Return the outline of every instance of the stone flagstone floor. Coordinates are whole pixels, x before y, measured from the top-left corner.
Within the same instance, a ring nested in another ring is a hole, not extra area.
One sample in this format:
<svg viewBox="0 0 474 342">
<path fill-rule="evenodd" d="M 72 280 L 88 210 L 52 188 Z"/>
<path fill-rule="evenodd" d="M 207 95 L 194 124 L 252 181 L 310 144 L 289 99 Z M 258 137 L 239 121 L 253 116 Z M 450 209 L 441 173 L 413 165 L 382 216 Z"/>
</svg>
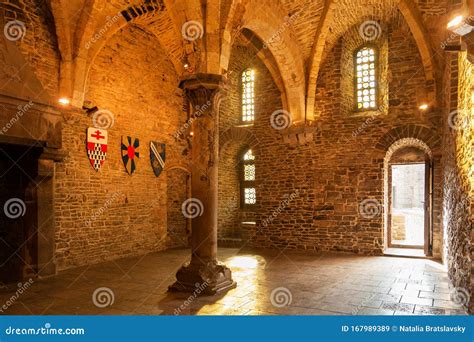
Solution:
<svg viewBox="0 0 474 342">
<path fill-rule="evenodd" d="M 162 315 L 391 315 L 460 315 L 466 313 L 450 297 L 450 287 L 446 273 L 441 264 L 431 260 L 394 257 L 359 256 L 346 254 L 317 254 L 305 252 L 246 250 L 224 248 L 219 250 L 219 258 L 230 267 L 239 286 L 226 294 L 216 297 L 199 297 L 167 293 L 167 287 L 174 282 L 176 271 L 189 256 L 189 250 L 173 250 L 63 271 L 56 277 L 36 281 L 20 295 L 16 296 L 16 288 L 0 291 L 0 315 Z"/>
</svg>

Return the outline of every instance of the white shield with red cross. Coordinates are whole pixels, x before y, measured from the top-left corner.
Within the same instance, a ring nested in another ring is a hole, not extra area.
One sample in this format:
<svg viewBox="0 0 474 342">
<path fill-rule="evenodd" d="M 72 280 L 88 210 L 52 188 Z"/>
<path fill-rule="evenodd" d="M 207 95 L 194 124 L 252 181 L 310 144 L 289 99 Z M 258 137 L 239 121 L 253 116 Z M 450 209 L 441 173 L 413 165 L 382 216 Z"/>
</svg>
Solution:
<svg viewBox="0 0 474 342">
<path fill-rule="evenodd" d="M 93 127 L 89 127 L 87 130 L 87 153 L 91 164 L 93 168 L 97 171 L 101 168 L 106 158 L 107 150 L 107 144 L 108 134 L 106 130 Z"/>
</svg>

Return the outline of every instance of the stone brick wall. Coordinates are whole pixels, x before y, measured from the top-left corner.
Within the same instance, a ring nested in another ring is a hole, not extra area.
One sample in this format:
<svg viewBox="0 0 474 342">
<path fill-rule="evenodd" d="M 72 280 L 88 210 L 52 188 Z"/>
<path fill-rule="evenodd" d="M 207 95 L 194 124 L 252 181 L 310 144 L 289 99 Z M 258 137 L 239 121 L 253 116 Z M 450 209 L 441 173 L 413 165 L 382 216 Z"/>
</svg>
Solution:
<svg viewBox="0 0 474 342">
<path fill-rule="evenodd" d="M 243 147 L 241 142 L 233 142 L 223 150 L 220 156 L 219 173 L 219 187 L 218 228 L 218 237 L 221 242 L 226 243 L 222 240 L 240 237 L 240 179 L 238 159 L 241 153 Z"/>
<path fill-rule="evenodd" d="M 255 217 L 260 207 L 258 204 L 255 208 L 241 208 L 240 197 L 239 159 L 246 148 L 255 146 L 259 150 L 262 146 L 262 138 L 268 139 L 271 132 L 270 139 L 265 144 L 278 146 L 280 138 L 276 131 L 271 129 L 268 117 L 276 108 L 282 108 L 279 91 L 272 79 L 271 75 L 257 55 L 257 51 L 249 46 L 243 45 L 241 40 L 232 50 L 229 68 L 228 82 L 221 107 L 219 128 L 221 136 L 230 129 L 236 128 L 230 140 L 220 152 L 219 185 L 219 238 L 222 243 L 226 243 L 225 239 L 240 238 L 243 245 L 249 244 L 249 236 L 254 235 L 255 225 L 242 225 L 242 222 L 250 222 L 255 221 Z M 256 119 L 254 124 L 250 127 L 239 127 L 241 118 L 241 85 L 240 81 L 242 72 L 251 66 L 255 71 L 255 89 L 259 89 L 255 96 L 255 111 Z M 256 180 L 259 185 L 260 171 L 270 159 L 260 154 L 256 159 Z M 257 198 L 264 200 L 265 194 L 257 187 Z M 249 139 L 245 133 L 253 134 L 253 138 Z M 254 148 L 254 154 L 259 152 Z M 271 168 L 270 164 L 264 168 Z"/>
<path fill-rule="evenodd" d="M 316 113 L 318 130 L 313 141 L 305 145 L 293 146 L 283 143 L 281 134 L 270 126 L 270 116 L 274 111 L 283 108 L 276 86 L 267 70 L 249 49 L 233 48 L 229 73 L 231 78 L 247 67 L 250 59 L 256 71 L 256 121 L 251 129 L 259 141 L 256 155 L 258 203 L 255 210 L 257 224 L 252 233 L 250 244 L 260 247 L 346 251 L 370 254 L 382 253 L 384 228 L 383 221 L 383 162 L 388 146 L 383 150 L 374 148 L 378 142 L 385 139 L 420 134 L 418 127 L 405 132 L 404 126 L 425 127 L 434 132 L 439 125 L 436 112 L 431 112 L 429 120 L 427 114 L 419 112 L 418 105 L 423 96 L 426 82 L 420 57 L 414 40 L 408 32 L 406 24 L 401 17 L 390 23 L 387 34 L 388 56 L 388 67 L 387 76 L 390 105 L 387 110 L 387 115 L 356 115 L 346 106 L 341 106 L 345 97 L 352 96 L 341 92 L 341 81 L 353 69 L 341 60 L 350 54 L 343 52 L 344 45 L 341 39 L 327 56 L 321 67 L 316 95 Z M 439 150 L 435 150 L 434 159 L 435 174 L 434 243 L 435 256 L 441 254 L 439 218 L 441 191 L 439 165 Z M 221 133 L 236 121 L 231 119 L 239 115 L 238 98 L 233 94 L 221 114 Z M 379 204 L 376 217 L 369 219 L 359 215 L 359 204 L 366 199 L 376 200 Z M 230 88 L 239 91 L 239 87 L 231 83 Z M 431 139 L 436 133 L 430 133 L 424 139 Z M 426 143 L 436 149 L 440 147 L 430 142 Z M 395 127 L 399 133 L 391 133 Z"/>
<path fill-rule="evenodd" d="M 8 0 L 0 2 L 0 14 L 4 19 L 5 23 L 15 20 L 22 22 L 24 25 L 24 35 L 22 39 L 16 41 L 16 42 L 29 64 L 33 69 L 37 77 L 46 91 L 52 96 L 57 94 L 59 82 L 59 68 L 60 58 L 58 50 L 53 17 L 45 1 L 39 0 Z M 4 34 L 2 26 L 2 35 Z"/>
<path fill-rule="evenodd" d="M 395 240 L 405 240 L 406 238 L 406 233 L 405 216 L 401 215 L 393 215 L 392 218 L 392 239 Z"/>
<path fill-rule="evenodd" d="M 359 27 L 354 27 L 349 31 L 340 39 L 340 43 L 333 50 L 332 56 L 337 55 L 339 45 L 341 49 L 341 56 L 335 61 L 339 64 L 335 66 L 335 70 L 338 70 L 340 66 L 344 66 L 340 79 L 341 85 L 340 89 L 341 103 L 341 111 L 344 113 L 353 113 L 357 107 L 357 103 L 354 95 L 355 85 L 355 52 L 365 46 L 372 46 L 376 48 L 377 60 L 378 60 L 376 72 L 380 80 L 377 97 L 379 108 L 379 114 L 387 115 L 389 103 L 388 60 L 388 41 L 387 37 L 388 27 L 384 26 L 381 30 L 381 34 L 379 38 L 369 42 L 363 40 L 359 32 Z M 320 98 L 320 101 L 325 102 L 325 98 Z M 371 114 L 366 112 L 363 114 L 367 116 Z"/>
<path fill-rule="evenodd" d="M 425 141 L 442 134 L 447 154 L 440 165 L 441 152 L 438 145 L 426 142 L 432 148 L 434 169 L 434 255 L 442 255 L 443 239 L 441 217 L 445 221 L 444 248 L 452 279 L 461 286 L 467 286 L 470 275 L 469 228 L 472 221 L 468 213 L 471 203 L 465 199 L 474 187 L 468 180 L 472 171 L 472 132 L 451 129 L 446 123 L 451 112 L 458 109 L 464 119 L 472 106 L 472 68 L 461 54 L 460 61 L 453 61 L 449 105 L 442 122 L 437 108 L 426 113 L 419 111 L 417 106 L 427 98 L 425 75 L 418 48 L 402 15 L 394 7 L 382 17 L 391 19 L 383 24 L 383 34 L 379 41 L 382 65 L 382 87 L 386 91 L 381 102 L 388 104 L 382 115 L 374 113 L 357 114 L 353 113 L 352 52 L 360 42 L 357 27 L 352 27 L 340 38 L 347 16 L 336 16 L 328 46 L 335 46 L 325 53 L 317 84 L 315 113 L 318 129 L 312 141 L 302 146 L 293 146 L 283 143 L 281 133 L 270 126 L 270 115 L 283 107 L 279 89 L 256 51 L 240 40 L 233 48 L 228 72 L 228 84 L 220 116 L 221 135 L 240 124 L 240 73 L 251 66 L 256 69 L 256 120 L 253 126 L 236 129 L 250 132 L 258 143 L 256 151 L 258 205 L 252 210 L 241 210 L 237 161 L 242 149 L 250 143 L 239 135 L 222 150 L 219 177 L 219 238 L 242 236 L 255 246 L 348 251 L 379 255 L 383 247 L 384 159 L 386 150 L 374 147 L 379 143 L 415 135 Z M 86 97 L 101 109 L 109 109 L 114 115 L 115 124 L 109 131 L 109 154 L 104 168 L 97 173 L 89 166 L 85 150 L 85 130 L 93 121 L 82 111 L 64 111 L 63 150 L 68 155 L 64 162 L 57 164 L 56 177 L 57 262 L 60 269 L 176 246 L 186 239 L 186 222 L 181 215 L 180 203 L 186 196 L 186 174 L 174 170 L 155 179 L 149 164 L 149 140 L 167 142 L 168 162 L 184 160 L 184 142 L 174 140 L 173 135 L 185 122 L 177 76 L 155 37 L 132 25 L 115 35 L 100 52 L 90 72 Z M 0 3 L 0 14 L 7 20 L 20 20 L 26 24 L 26 35 L 17 44 L 47 92 L 57 97 L 60 59 L 53 18 L 45 2 L 33 0 L 7 0 Z M 418 5 L 436 51 L 440 52 L 445 28 L 438 23 L 446 11 L 446 1 L 418 0 Z M 294 30 L 305 59 L 309 56 L 315 27 L 321 12 L 321 4 L 313 3 L 296 18 Z M 142 158 L 133 177 L 126 174 L 120 158 L 120 138 L 123 134 L 140 137 Z M 366 199 L 376 200 L 380 204 L 376 217 L 369 219 L 360 216 L 359 204 Z M 293 14 L 302 2 L 284 0 L 281 4 Z M 351 19 L 360 18 L 370 5 L 351 14 Z M 242 221 L 257 221 L 257 225 L 241 225 Z M 442 53 L 437 53 L 435 60 L 442 63 Z M 170 238 L 174 231 L 179 239 Z M 351 10 L 347 5 L 341 14 Z"/>
<path fill-rule="evenodd" d="M 99 53 L 90 71 L 86 98 L 101 109 L 107 109 L 113 113 L 114 124 L 108 131 L 109 136 L 107 161 L 99 172 L 94 171 L 88 161 L 85 144 L 86 128 L 93 125 L 92 120 L 85 112 L 64 112 L 65 122 L 63 132 L 63 149 L 67 154 L 66 160 L 56 166 L 56 260 L 60 269 L 155 251 L 166 248 L 168 216 L 176 231 L 185 232 L 184 221 L 177 223 L 181 210 L 179 202 L 184 192 L 182 176 L 168 176 L 166 172 L 156 179 L 150 164 L 149 145 L 151 140 L 167 143 L 167 163 L 181 161 L 184 146 L 176 143 L 173 135 L 187 119 L 182 111 L 182 95 L 178 87 L 178 78 L 155 37 L 134 26 L 127 26 L 115 35 Z M 136 172 L 131 176 L 127 174 L 121 159 L 121 135 L 140 138 L 140 156 Z M 176 181 L 176 193 L 171 193 L 171 202 L 167 202 L 168 189 L 174 186 Z"/>
<path fill-rule="evenodd" d="M 458 55 L 450 55 L 446 76 L 447 109 L 444 116 L 443 179 L 444 188 L 443 205 L 444 239 L 444 258 L 448 268 L 450 277 L 456 287 L 471 290 L 474 285 L 472 278 L 472 240 L 473 204 L 472 200 L 473 196 L 472 175 L 474 160 L 473 152 L 474 138 L 472 123 L 474 118 L 473 113 L 472 93 L 474 85 L 474 68 L 467 60 L 464 52 Z M 472 296 L 471 297 L 471 311 L 474 307 Z"/>
</svg>

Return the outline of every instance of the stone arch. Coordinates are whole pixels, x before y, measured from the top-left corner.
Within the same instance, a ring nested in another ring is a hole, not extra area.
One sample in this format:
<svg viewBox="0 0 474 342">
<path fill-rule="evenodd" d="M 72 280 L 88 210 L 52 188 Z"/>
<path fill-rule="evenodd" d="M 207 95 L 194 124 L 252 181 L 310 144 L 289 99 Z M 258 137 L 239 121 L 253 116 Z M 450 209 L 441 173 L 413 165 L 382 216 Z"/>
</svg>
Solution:
<svg viewBox="0 0 474 342">
<path fill-rule="evenodd" d="M 231 141 L 239 141 L 242 145 L 246 145 L 256 151 L 260 142 L 256 135 L 252 131 L 246 127 L 231 127 L 220 135 L 219 152 L 221 153 L 225 148 Z"/>
<path fill-rule="evenodd" d="M 234 247 L 241 247 L 249 232 L 253 227 L 249 222 L 255 222 L 255 211 L 253 208 L 249 209 L 242 206 L 242 186 L 243 156 L 246 151 L 251 149 L 258 158 L 258 149 L 259 141 L 251 131 L 246 127 L 233 127 L 224 132 L 221 136 L 220 148 L 219 181 L 219 188 L 218 205 L 219 209 L 218 219 L 219 225 L 218 234 L 219 244 L 223 246 Z"/>
<path fill-rule="evenodd" d="M 389 212 L 391 191 L 390 186 L 390 177 L 389 173 L 390 167 L 390 162 L 395 153 L 405 148 L 412 147 L 424 153 L 426 161 L 433 162 L 433 154 L 431 149 L 427 143 L 420 139 L 412 137 L 404 137 L 406 138 L 401 138 L 393 142 L 386 150 L 383 166 L 383 196 L 384 204 L 383 202 L 384 213 L 383 217 L 384 225 L 384 248 L 388 248 L 389 235 Z M 430 218 L 430 235 L 433 231 L 433 223 Z M 431 206 L 430 210 L 433 211 L 433 207 Z"/>
<path fill-rule="evenodd" d="M 96 57 L 111 38 L 118 32 L 129 24 L 135 24 L 156 37 L 172 62 L 177 73 L 181 75 L 184 71 L 180 57 L 183 50 L 181 33 L 173 20 L 174 16 L 160 0 L 154 0 L 140 5 L 130 6 L 118 12 L 114 16 L 105 18 L 99 22 L 94 18 L 102 18 L 101 13 L 103 5 L 95 2 L 84 8 L 77 28 L 74 34 L 77 38 L 72 43 L 71 34 L 65 27 L 65 20 L 59 20 L 63 17 L 61 1 L 55 0 L 53 8 L 55 17 L 60 18 L 56 23 L 56 30 L 58 37 L 60 51 L 62 58 L 60 84 L 60 96 L 71 98 L 73 106 L 82 107 L 90 70 Z M 168 44 L 163 44 L 161 33 L 173 36 L 173 47 Z"/>
<path fill-rule="evenodd" d="M 166 163 L 164 170 L 165 172 L 170 171 L 177 169 L 179 169 L 186 172 L 186 173 L 191 174 L 191 169 L 190 165 L 183 163 L 176 162 L 174 163 Z"/>
<path fill-rule="evenodd" d="M 281 6 L 267 0 L 259 2 L 255 4 L 255 9 L 248 11 L 247 9 L 254 1 L 239 1 L 235 0 L 231 7 L 224 31 L 221 50 L 220 67 L 221 71 L 225 72 L 228 68 L 233 40 L 240 31 L 245 28 L 253 32 L 261 41 L 265 42 L 265 46 L 276 62 L 279 74 L 281 74 L 286 94 L 287 102 L 288 106 L 287 110 L 291 113 L 293 119 L 293 123 L 304 121 L 305 117 L 305 78 L 304 63 L 300 49 L 296 41 L 288 27 L 288 17 Z"/>
<path fill-rule="evenodd" d="M 326 39 L 330 29 L 330 25 L 329 25 L 333 18 L 333 13 L 336 3 L 332 0 L 325 0 L 323 10 L 319 22 L 309 60 L 306 101 L 306 117 L 312 121 L 314 118 L 314 110 L 316 93 L 317 81 L 324 51 Z"/>
<path fill-rule="evenodd" d="M 241 32 L 241 36 L 243 40 L 253 47 L 257 54 L 257 56 L 263 63 L 271 75 L 274 82 L 280 92 L 283 106 L 284 108 L 288 108 L 288 103 L 286 94 L 284 81 L 280 72 L 279 71 L 277 63 L 275 59 L 269 50 L 264 47 L 264 43 L 251 31 L 247 29 L 243 29 Z"/>
<path fill-rule="evenodd" d="M 401 139 L 408 138 L 416 139 L 421 141 L 429 147 L 433 154 L 436 154 L 439 150 L 441 146 L 441 139 L 439 135 L 431 129 L 422 126 L 416 125 L 405 125 L 396 127 L 390 130 L 381 137 L 375 146 L 375 148 L 380 150 L 384 152 L 388 151 L 391 146 L 397 141 Z"/>
<path fill-rule="evenodd" d="M 416 4 L 408 0 L 400 0 L 398 3 L 398 8 L 407 22 L 416 44 L 421 57 L 427 83 L 426 86 L 428 93 L 428 100 L 431 104 L 436 105 L 436 76 L 435 74 L 436 68 L 432 46 L 421 15 Z M 309 71 L 306 89 L 306 118 L 313 118 L 314 114 L 315 99 L 315 95 L 320 67 L 323 60 L 323 54 L 326 47 L 326 42 L 331 23 L 334 17 L 334 11 L 337 5 L 336 0 L 326 0 L 316 34 L 315 39 L 309 60 Z"/>
<path fill-rule="evenodd" d="M 414 147 L 422 151 L 432 160 L 433 155 L 431 150 L 428 145 L 421 140 L 414 138 L 403 138 L 398 140 L 391 145 L 388 149 L 386 155 L 384 159 L 384 165 L 388 164 L 394 153 L 403 148 L 408 147 Z"/>
<path fill-rule="evenodd" d="M 400 11 L 403 15 L 409 27 L 417 45 L 421 57 L 425 72 L 426 79 L 429 84 L 426 86 L 431 86 L 431 92 L 433 98 L 429 100 L 434 100 L 435 92 L 435 67 L 431 43 L 423 23 L 423 20 L 420 12 L 416 6 L 416 3 L 408 0 L 401 0 L 398 6 Z"/>
</svg>

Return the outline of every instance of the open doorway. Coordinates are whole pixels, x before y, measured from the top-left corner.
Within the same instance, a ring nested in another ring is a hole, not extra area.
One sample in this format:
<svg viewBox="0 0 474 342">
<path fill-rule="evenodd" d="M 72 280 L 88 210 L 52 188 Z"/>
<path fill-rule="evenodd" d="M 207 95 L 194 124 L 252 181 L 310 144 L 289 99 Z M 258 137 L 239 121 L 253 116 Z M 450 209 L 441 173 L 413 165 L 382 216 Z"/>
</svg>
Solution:
<svg viewBox="0 0 474 342">
<path fill-rule="evenodd" d="M 392 181 L 391 188 L 392 200 L 389 242 L 389 247 L 408 248 L 423 248 L 425 235 L 424 229 L 425 219 L 425 185 L 426 165 L 424 164 L 409 164 L 391 165 L 391 177 Z"/>
<path fill-rule="evenodd" d="M 430 155 L 423 149 L 417 146 L 402 146 L 387 156 L 386 163 L 386 230 L 385 253 L 389 254 L 409 256 L 429 256 L 431 252 L 431 180 L 432 168 Z"/>
<path fill-rule="evenodd" d="M 38 159 L 42 149 L 26 146 L 0 144 L 0 204 L 2 209 L 0 213 L 0 285 L 17 282 L 37 274 L 38 254 L 38 242 L 37 191 L 35 179 L 38 173 Z"/>
</svg>

